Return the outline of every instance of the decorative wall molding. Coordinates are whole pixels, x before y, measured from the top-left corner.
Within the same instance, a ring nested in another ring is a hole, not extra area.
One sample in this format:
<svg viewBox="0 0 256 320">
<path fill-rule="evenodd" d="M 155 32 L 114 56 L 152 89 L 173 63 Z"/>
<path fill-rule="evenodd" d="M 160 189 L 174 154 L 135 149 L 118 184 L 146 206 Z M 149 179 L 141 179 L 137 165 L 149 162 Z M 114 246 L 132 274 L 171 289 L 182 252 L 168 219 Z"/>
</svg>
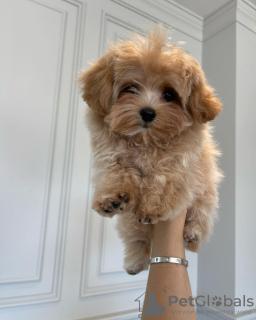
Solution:
<svg viewBox="0 0 256 320">
<path fill-rule="evenodd" d="M 142 34 L 143 34 L 143 30 L 116 17 L 102 10 L 101 19 L 101 32 L 100 36 L 99 53 L 99 57 L 103 55 L 105 50 L 105 46 L 107 42 L 106 27 L 107 23 L 111 22 L 112 23 L 116 24 L 116 25 L 126 29 L 127 31 L 132 32 L 136 32 Z M 115 31 L 115 33 L 112 40 L 115 41 L 123 40 L 121 36 L 119 36 Z"/>
<path fill-rule="evenodd" d="M 76 7 L 77 10 L 76 15 L 76 26 L 74 38 L 75 38 L 73 59 L 72 66 L 72 78 L 70 92 L 70 96 L 66 137 L 65 156 L 63 185 L 61 195 L 61 201 L 60 216 L 61 222 L 59 226 L 57 237 L 58 241 L 55 259 L 54 279 L 52 292 L 54 292 L 56 301 L 60 300 L 60 295 L 62 278 L 64 263 L 65 242 L 67 229 L 67 218 L 69 206 L 70 194 L 70 189 L 72 177 L 73 158 L 75 142 L 76 122 L 79 101 L 78 96 L 78 91 L 76 83 L 77 73 L 82 67 L 82 50 L 84 43 L 84 27 L 86 19 L 86 2 L 79 0 L 61 0 Z"/>
<path fill-rule="evenodd" d="M 234 23 L 237 22 L 243 25 L 247 28 L 256 33 L 256 5 L 249 0 L 240 0 L 236 1 L 232 1 L 220 9 L 215 12 L 206 19 L 204 21 L 204 41 L 215 35 L 217 33 Z"/>
<path fill-rule="evenodd" d="M 40 281 L 41 280 L 43 257 L 43 252 L 45 245 L 45 230 L 48 213 L 49 197 L 51 188 L 52 178 L 53 156 L 55 148 L 55 128 L 57 119 L 58 101 L 58 97 L 60 88 L 61 74 L 61 69 L 63 58 L 63 51 L 65 35 L 66 25 L 66 11 L 60 9 L 41 1 L 37 0 L 30 0 L 31 2 L 49 9 L 61 14 L 62 23 L 61 28 L 60 43 L 58 55 L 58 59 L 57 74 L 55 88 L 54 100 L 51 124 L 50 142 L 49 145 L 48 156 L 47 173 L 46 184 L 44 188 L 44 200 L 42 212 L 42 220 L 40 236 L 40 242 L 37 261 L 37 266 L 35 274 L 28 277 L 22 278 L 0 279 L 0 284 L 20 283 L 36 281 Z"/>
<path fill-rule="evenodd" d="M 226 5 L 221 8 L 204 20 L 203 35 L 203 39 L 204 41 L 215 35 L 217 33 L 226 28 L 232 24 L 235 23 L 236 19 L 237 6 L 236 1 L 231 1 Z"/>
<path fill-rule="evenodd" d="M 102 219 L 101 221 L 101 225 L 100 230 L 101 228 L 100 238 L 99 245 L 100 243 L 99 254 L 99 261 L 100 259 L 98 274 L 99 272 L 99 276 L 103 276 L 108 274 L 117 273 L 125 273 L 124 269 L 122 268 L 117 267 L 110 270 L 111 269 L 106 268 L 105 263 L 106 252 L 107 248 L 106 249 L 107 237 L 107 219 Z"/>
<path fill-rule="evenodd" d="M 146 284 L 146 280 L 142 280 L 140 281 L 135 281 L 123 282 L 112 284 L 98 286 L 88 287 L 83 288 L 83 290 L 80 294 L 81 299 L 82 298 L 86 298 L 94 296 L 104 295 L 112 293 L 116 293 L 120 292 L 129 291 L 137 289 L 140 289 L 145 290 Z"/>
<path fill-rule="evenodd" d="M 111 270 L 106 270 L 104 266 L 104 259 L 106 248 L 107 224 L 106 219 L 101 219 L 97 227 L 99 230 L 99 241 L 97 259 L 97 265 L 92 272 L 99 279 L 103 277 L 110 277 L 113 275 L 115 280 L 118 273 L 121 277 L 118 282 L 116 282 L 106 285 L 101 285 L 89 286 L 88 282 L 90 275 L 90 271 L 91 269 L 89 264 L 91 259 L 90 240 L 92 236 L 93 222 L 92 215 L 97 213 L 92 213 L 91 205 L 92 193 L 92 189 L 91 187 L 87 200 L 88 206 L 86 210 L 86 217 L 84 235 L 85 235 L 83 251 L 81 283 L 80 292 L 80 297 L 83 298 L 99 295 L 138 289 L 144 289 L 146 285 L 146 280 L 128 281 L 124 282 L 123 278 L 125 271 L 118 268 Z M 137 32 L 142 33 L 143 31 L 120 19 L 102 10 L 101 19 L 101 32 L 99 38 L 99 57 L 104 53 L 105 44 L 107 43 L 107 36 L 106 32 L 108 23 L 112 23 L 119 27 L 124 28 L 129 32 Z M 116 32 L 111 36 L 111 40 L 117 41 L 123 37 Z M 91 171 L 89 174 L 89 179 L 91 179 Z"/>
<path fill-rule="evenodd" d="M 237 12 L 237 21 L 244 26 L 249 29 L 253 32 L 256 33 L 256 4 L 249 0 L 238 0 L 238 2 L 237 7 L 238 5 Z"/>
<path fill-rule="evenodd" d="M 256 10 L 256 0 L 242 0 L 254 9 Z"/>
<path fill-rule="evenodd" d="M 158 23 L 160 22 L 169 27 L 169 26 L 186 34 L 200 41 L 206 40 L 218 32 L 235 22 L 238 22 L 256 33 L 256 3 L 251 0 L 238 0 L 236 1 L 232 0 L 211 15 L 205 19 L 196 14 L 172 0 L 139 0 L 132 3 L 127 0 L 110 0 L 120 5 L 145 17 L 153 22 Z M 163 16 L 163 12 L 168 14 L 168 18 L 165 20 L 158 20 L 155 16 L 153 17 L 148 10 L 148 6 L 145 6 L 145 2 L 155 9 L 162 13 L 161 16 Z"/>
<path fill-rule="evenodd" d="M 195 24 L 195 23 L 198 24 L 198 28 L 199 27 L 202 25 L 197 21 L 203 21 L 203 18 L 199 15 L 185 7 L 181 5 L 177 2 L 172 0 L 163 0 L 166 2 L 176 7 L 180 10 L 187 13 L 190 17 L 190 18 L 193 17 L 197 19 L 198 20 L 193 20 L 192 23 Z"/>
<path fill-rule="evenodd" d="M 52 123 L 51 127 L 50 142 L 49 152 L 48 156 L 47 175 L 43 208 L 43 214 L 41 230 L 39 251 L 38 255 L 38 259 L 36 275 L 26 278 L 9 279 L 1 280 L 0 284 L 4 284 L 24 282 L 38 281 L 41 279 L 42 267 L 42 262 L 43 252 L 45 245 L 45 230 L 48 213 L 49 200 L 50 190 L 51 190 L 52 176 L 53 158 L 55 146 L 55 128 L 57 119 L 58 107 L 58 98 L 59 94 L 62 68 L 64 41 L 65 37 L 66 23 L 66 11 L 43 2 L 36 0 L 31 0 L 31 1 L 48 9 L 53 10 L 58 13 L 60 13 L 62 17 L 60 41 L 58 56 L 57 76 L 56 79 L 54 99 Z"/>
<path fill-rule="evenodd" d="M 203 41 L 203 19 L 199 16 L 185 8 L 179 5 L 175 2 L 171 0 L 138 0 L 133 2 L 126 0 L 110 0 L 132 11 L 145 17 L 153 22 L 157 23 L 161 23 L 167 26 L 182 32 L 199 41 Z M 152 16 L 152 8 L 155 15 L 156 16 Z M 159 19 L 156 17 L 159 13 Z M 146 1 L 147 5 L 144 5 Z"/>
<path fill-rule="evenodd" d="M 86 318 L 80 319 L 78 320 L 102 320 L 104 316 L 104 320 L 133 320 L 138 319 L 139 311 L 140 310 L 130 310 L 132 311 L 117 313 L 100 315 L 100 316 Z"/>
<path fill-rule="evenodd" d="M 75 132 L 75 124 L 78 105 L 78 95 L 75 81 L 71 81 L 68 122 L 66 126 L 66 137 L 64 162 L 61 189 L 60 210 L 58 216 L 58 222 L 56 238 L 57 239 L 55 253 L 51 291 L 43 293 L 37 294 L 19 296 L 4 298 L 0 299 L 0 307 L 6 307 L 50 302 L 59 300 L 60 296 L 62 276 L 64 260 L 64 249 L 66 234 L 66 228 L 68 207 L 70 194 L 70 184 L 72 176 L 72 167 Z M 75 36 L 74 52 L 72 66 L 72 79 L 75 80 L 77 76 L 77 71 L 81 69 L 81 60 L 83 41 L 83 37 L 86 7 L 83 1 L 75 0 L 62 0 L 77 7 L 77 15 Z M 33 2 L 54 10 L 62 14 L 61 33 L 60 37 L 58 67 L 57 65 L 56 91 L 54 101 L 54 125 L 58 119 L 59 98 L 59 94 L 63 63 L 64 48 L 67 23 L 67 11 L 59 8 L 53 7 L 47 3 L 35 0 Z M 49 177 L 48 181 L 51 182 L 52 166 L 55 142 L 55 124 L 54 126 L 51 141 L 52 151 L 49 157 L 50 164 Z M 46 229 L 45 226 L 47 219 L 47 214 L 45 214 L 43 229 L 43 233 L 41 255 L 43 256 Z M 42 271 L 41 269 L 37 280 L 44 281 L 41 277 Z M 50 188 L 49 186 L 47 193 L 46 200 L 49 195 Z M 40 258 L 40 266 L 41 266 L 43 258 Z M 48 206 L 46 204 L 46 213 Z"/>
</svg>

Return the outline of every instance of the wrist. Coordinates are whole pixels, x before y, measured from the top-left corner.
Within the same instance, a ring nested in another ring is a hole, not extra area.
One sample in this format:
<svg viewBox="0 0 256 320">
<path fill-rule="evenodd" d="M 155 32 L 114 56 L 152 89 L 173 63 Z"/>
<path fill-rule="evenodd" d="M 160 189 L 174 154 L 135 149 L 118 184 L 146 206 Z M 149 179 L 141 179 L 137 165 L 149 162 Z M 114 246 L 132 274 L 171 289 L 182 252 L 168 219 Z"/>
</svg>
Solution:
<svg viewBox="0 0 256 320">
<path fill-rule="evenodd" d="M 181 243 L 177 245 L 173 245 L 163 246 L 157 244 L 155 245 L 153 244 L 151 256 L 152 258 L 155 257 L 176 257 L 184 259 L 186 258 L 185 251 L 184 243 Z"/>
<path fill-rule="evenodd" d="M 153 236 L 153 241 L 152 252 L 151 257 L 162 256 L 172 256 L 181 258 L 185 258 L 185 249 L 183 235 L 184 223 L 175 223 L 175 220 L 171 221 L 161 221 L 154 225 Z"/>
</svg>

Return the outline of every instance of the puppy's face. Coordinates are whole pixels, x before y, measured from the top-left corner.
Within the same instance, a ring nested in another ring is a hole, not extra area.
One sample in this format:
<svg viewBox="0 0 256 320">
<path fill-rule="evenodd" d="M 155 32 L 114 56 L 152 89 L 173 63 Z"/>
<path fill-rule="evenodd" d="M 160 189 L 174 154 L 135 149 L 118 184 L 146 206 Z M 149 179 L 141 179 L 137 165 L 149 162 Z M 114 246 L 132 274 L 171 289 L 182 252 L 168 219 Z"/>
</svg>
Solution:
<svg viewBox="0 0 256 320">
<path fill-rule="evenodd" d="M 88 105 L 103 117 L 111 132 L 140 143 L 166 144 L 171 139 L 195 123 L 202 123 L 212 120 L 221 110 L 221 103 L 213 94 L 213 90 L 207 84 L 202 71 L 195 59 L 188 55 L 181 49 L 165 42 L 164 36 L 156 33 L 149 34 L 147 39 L 139 37 L 134 41 L 124 41 L 111 48 L 108 53 L 94 63 L 80 78 L 83 92 L 83 98 L 87 101 Z"/>
</svg>

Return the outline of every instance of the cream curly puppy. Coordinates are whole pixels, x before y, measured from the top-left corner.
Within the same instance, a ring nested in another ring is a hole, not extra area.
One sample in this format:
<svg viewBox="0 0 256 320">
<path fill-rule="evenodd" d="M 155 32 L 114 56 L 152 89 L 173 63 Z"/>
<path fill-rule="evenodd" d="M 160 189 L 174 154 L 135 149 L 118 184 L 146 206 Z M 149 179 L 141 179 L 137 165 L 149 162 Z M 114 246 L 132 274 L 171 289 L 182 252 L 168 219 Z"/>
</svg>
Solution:
<svg viewBox="0 0 256 320">
<path fill-rule="evenodd" d="M 125 260 L 124 267 L 129 274 L 135 274 L 148 268 L 151 247 L 152 225 L 160 220 L 173 219 L 185 209 L 188 208 L 184 233 L 185 246 L 192 251 L 198 251 L 201 244 L 210 233 L 215 219 L 218 200 L 217 186 L 222 175 L 217 167 L 216 158 L 220 155 L 211 136 L 211 128 L 208 123 L 221 112 L 222 105 L 207 82 L 200 66 L 194 58 L 187 54 L 178 46 L 167 42 L 167 31 L 159 25 L 153 32 L 149 32 L 146 38 L 136 35 L 130 41 L 121 41 L 112 45 L 107 53 L 92 64 L 90 68 L 82 73 L 79 81 L 84 99 L 90 107 L 86 115 L 88 126 L 90 130 L 94 157 L 95 173 L 94 178 L 95 192 L 92 208 L 105 217 L 112 217 L 118 213 L 118 231 L 125 245 Z"/>
</svg>

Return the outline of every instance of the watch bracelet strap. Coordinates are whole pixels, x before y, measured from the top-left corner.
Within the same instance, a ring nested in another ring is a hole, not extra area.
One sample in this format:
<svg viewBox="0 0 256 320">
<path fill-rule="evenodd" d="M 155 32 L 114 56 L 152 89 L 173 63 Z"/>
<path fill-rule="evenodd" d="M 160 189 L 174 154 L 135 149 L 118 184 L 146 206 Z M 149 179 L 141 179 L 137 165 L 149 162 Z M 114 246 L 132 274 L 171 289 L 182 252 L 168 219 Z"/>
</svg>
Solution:
<svg viewBox="0 0 256 320">
<path fill-rule="evenodd" d="M 155 263 L 172 263 L 184 265 L 186 267 L 188 267 L 188 261 L 185 259 L 174 257 L 154 257 L 150 259 L 150 264 Z"/>
</svg>

